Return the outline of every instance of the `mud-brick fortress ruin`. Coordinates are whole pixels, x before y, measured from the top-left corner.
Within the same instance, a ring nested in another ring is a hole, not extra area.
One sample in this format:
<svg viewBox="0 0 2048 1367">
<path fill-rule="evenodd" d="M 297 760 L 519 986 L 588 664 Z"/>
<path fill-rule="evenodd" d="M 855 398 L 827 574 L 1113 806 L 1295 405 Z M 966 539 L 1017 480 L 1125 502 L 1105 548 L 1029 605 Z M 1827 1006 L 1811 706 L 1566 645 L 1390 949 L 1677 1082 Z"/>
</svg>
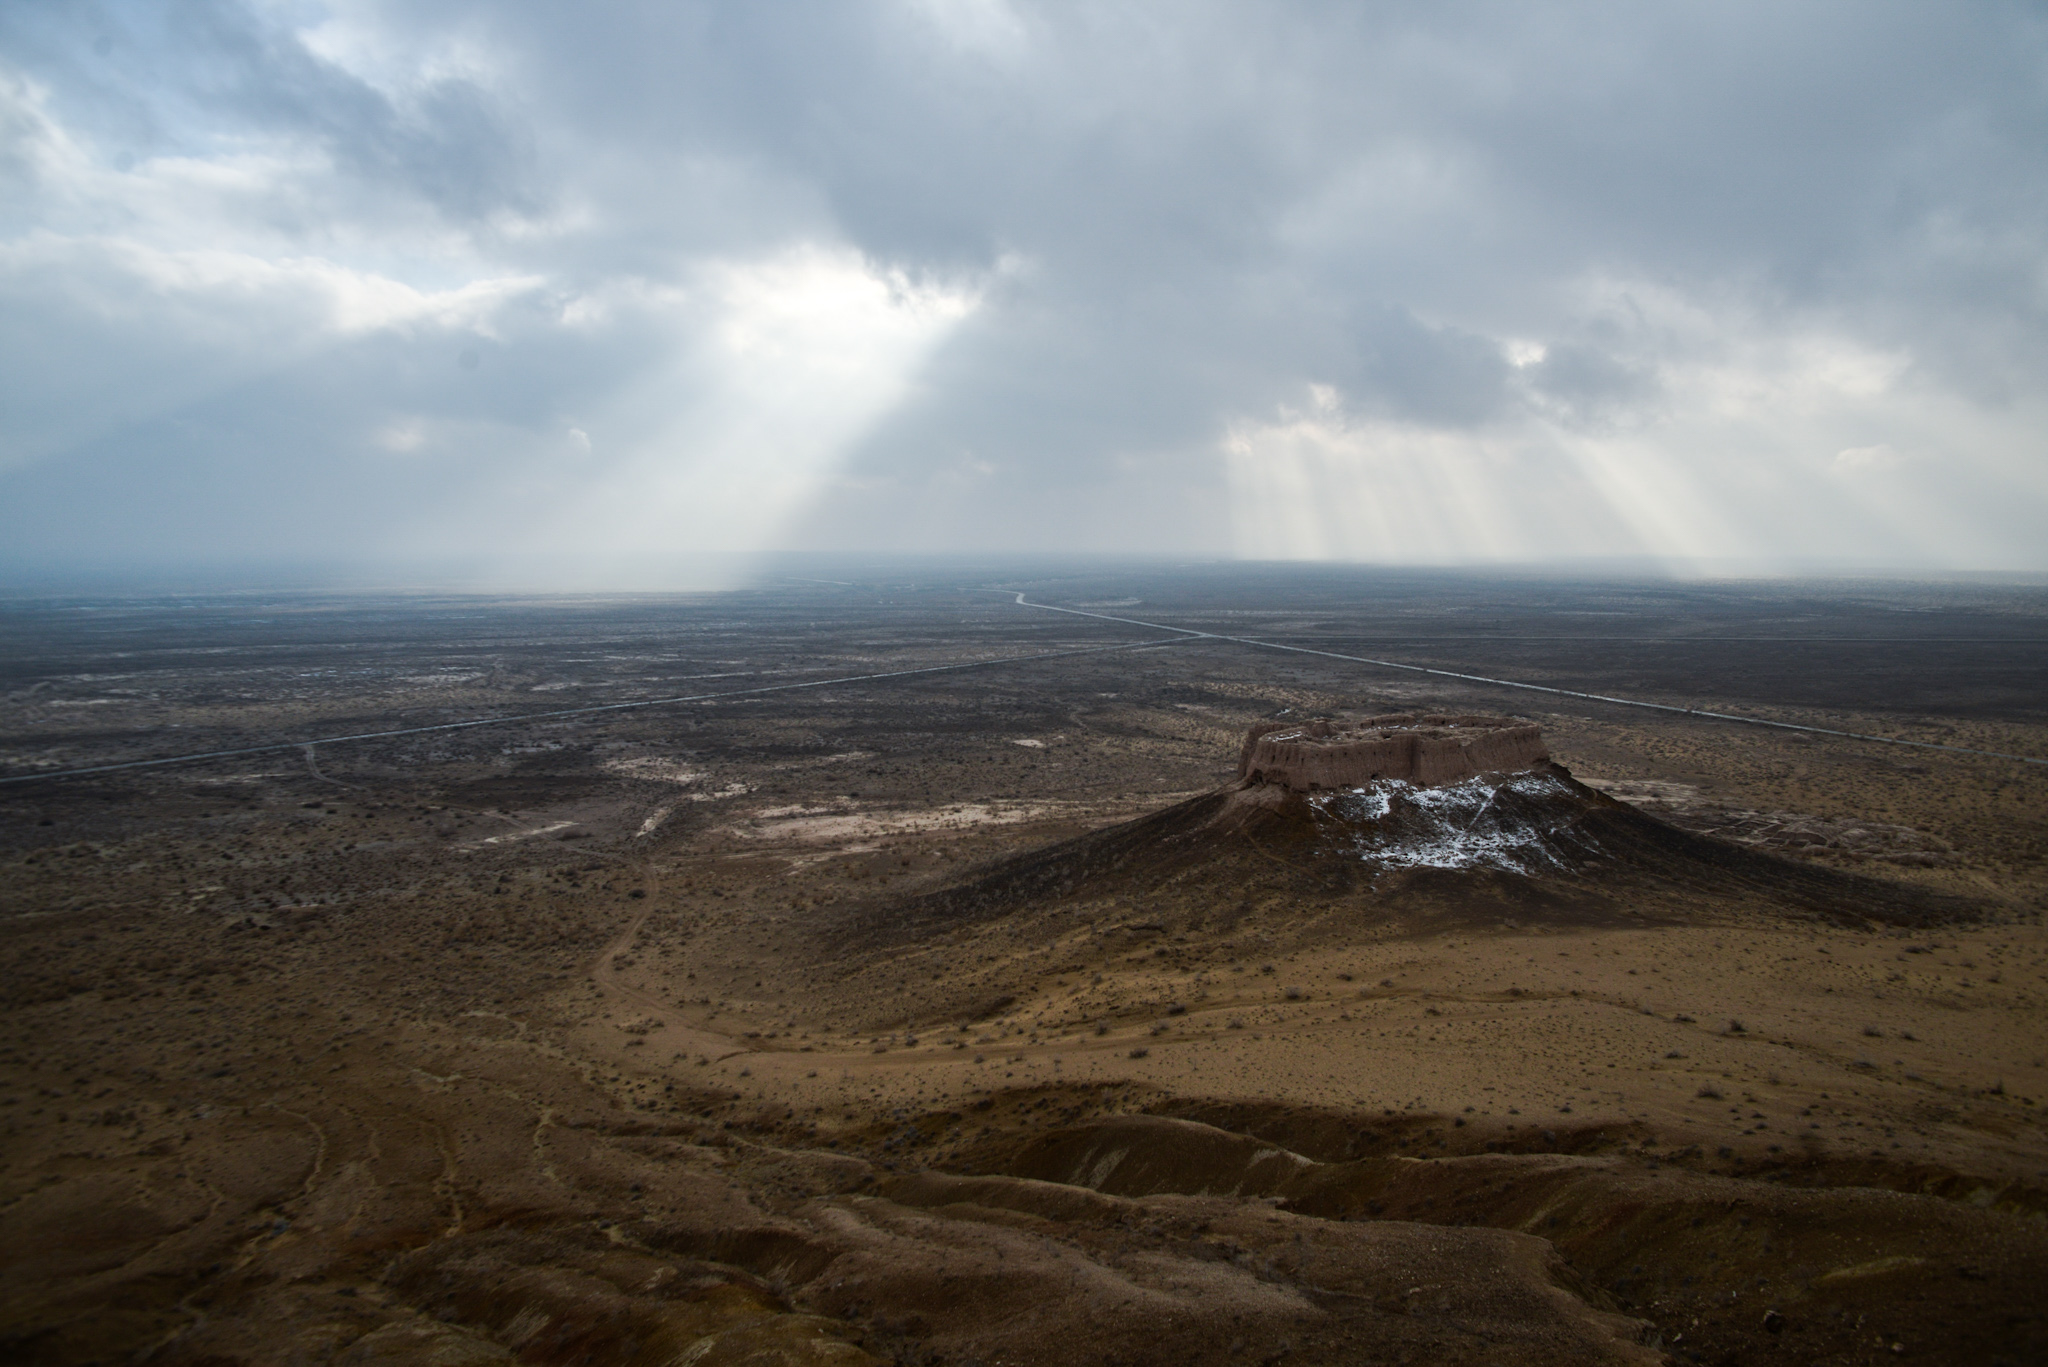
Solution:
<svg viewBox="0 0 2048 1367">
<path fill-rule="evenodd" d="M 1252 727 L 1241 750 L 1239 776 L 1249 784 L 1278 785 L 1298 792 L 1355 787 L 1381 779 L 1400 780 L 1422 787 L 1449 784 L 1484 773 L 1525 770 L 1549 761 L 1539 727 L 1517 719 L 1485 716 L 1393 714 L 1350 721 L 1267 722 Z"/>
</svg>

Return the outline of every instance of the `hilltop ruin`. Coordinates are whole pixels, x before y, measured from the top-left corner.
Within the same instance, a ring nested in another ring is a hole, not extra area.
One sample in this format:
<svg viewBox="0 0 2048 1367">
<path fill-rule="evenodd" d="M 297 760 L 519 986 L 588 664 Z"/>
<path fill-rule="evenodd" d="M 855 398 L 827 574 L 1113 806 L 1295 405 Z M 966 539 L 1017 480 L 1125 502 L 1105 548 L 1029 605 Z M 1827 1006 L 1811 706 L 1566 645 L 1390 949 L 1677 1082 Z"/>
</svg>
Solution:
<svg viewBox="0 0 2048 1367">
<path fill-rule="evenodd" d="M 1424 787 L 1454 783 L 1482 773 L 1526 770 L 1549 762 L 1539 727 L 1523 720 L 1491 716 L 1392 714 L 1347 721 L 1317 719 L 1305 722 L 1268 722 L 1255 725 L 1247 735 L 1240 755 L 1239 776 L 1247 785 L 1274 785 L 1301 792 L 1355 787 L 1377 780 L 1397 780 Z"/>
</svg>

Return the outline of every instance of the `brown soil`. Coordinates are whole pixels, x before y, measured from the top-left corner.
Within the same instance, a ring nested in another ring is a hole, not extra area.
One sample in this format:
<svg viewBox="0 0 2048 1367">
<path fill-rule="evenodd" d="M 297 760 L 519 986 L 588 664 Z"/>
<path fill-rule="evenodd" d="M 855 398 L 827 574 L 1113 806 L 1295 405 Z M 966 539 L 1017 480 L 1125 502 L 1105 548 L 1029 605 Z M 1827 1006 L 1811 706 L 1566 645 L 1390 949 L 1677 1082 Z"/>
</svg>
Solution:
<svg viewBox="0 0 2048 1367">
<path fill-rule="evenodd" d="M 1355 809 L 1229 791 L 1238 738 L 1264 713 L 1433 706 L 1226 656 L 1049 665 L 1035 675 L 668 718 L 299 755 L 9 790 L 0 1056 L 0 1354 L 25 1362 L 328 1363 L 2026 1362 L 2048 1353 L 2033 1287 L 2048 1270 L 2048 941 L 2039 925 L 2043 787 L 2036 775 L 1930 755 L 1910 775 L 1856 747 L 1629 718 L 1546 715 L 1554 791 L 1497 794 L 1484 819 L 1524 833 L 1527 867 L 1390 867 L 1363 856 Z M 524 648 L 433 693 L 552 686 L 544 657 Z M 88 744 L 43 730 L 51 688 L 20 704 L 14 754 Z M 194 674 L 193 701 L 152 704 L 195 724 L 223 704 Z M 2008 718 L 2000 744 L 2038 749 L 2048 730 Z M 441 657 L 411 651 L 392 677 L 435 680 Z M 662 674 L 732 667 L 727 644 Z M 1743 838 L 1804 825 L 1821 840 Z"/>
</svg>

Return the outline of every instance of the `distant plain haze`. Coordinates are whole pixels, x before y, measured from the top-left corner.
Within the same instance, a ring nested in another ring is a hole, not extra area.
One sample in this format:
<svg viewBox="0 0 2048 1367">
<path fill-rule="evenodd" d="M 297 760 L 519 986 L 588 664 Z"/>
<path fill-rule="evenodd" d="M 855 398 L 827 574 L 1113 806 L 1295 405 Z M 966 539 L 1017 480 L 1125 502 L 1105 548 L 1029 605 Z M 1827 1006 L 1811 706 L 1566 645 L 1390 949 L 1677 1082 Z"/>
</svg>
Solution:
<svg viewBox="0 0 2048 1367">
<path fill-rule="evenodd" d="M 1133 555 L 1449 564 L 1541 562 L 2048 571 L 2048 9 L 2038 4 L 1122 4 L 923 0 L 811 4 L 9 0 L 0 19 L 0 582 L 74 573 L 430 574 L 515 587 L 689 587 L 767 553 Z"/>
</svg>

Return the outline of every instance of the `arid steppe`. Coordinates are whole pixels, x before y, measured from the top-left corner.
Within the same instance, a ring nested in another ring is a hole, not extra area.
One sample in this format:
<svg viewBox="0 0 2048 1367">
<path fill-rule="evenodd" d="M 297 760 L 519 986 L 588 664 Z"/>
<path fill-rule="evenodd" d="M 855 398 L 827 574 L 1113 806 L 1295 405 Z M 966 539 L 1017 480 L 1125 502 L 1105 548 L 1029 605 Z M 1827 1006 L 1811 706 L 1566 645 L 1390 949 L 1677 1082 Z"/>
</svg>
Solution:
<svg viewBox="0 0 2048 1367">
<path fill-rule="evenodd" d="M 1028 601 L 1362 657 L 1975 750 L 2048 757 L 2048 593 L 2007 585 L 1614 583 L 1234 567 L 915 575 L 898 568 L 722 595 L 596 601 L 310 597 L 21 601 L 0 612 L 4 777 L 373 731 L 401 734 L 0 786 L 6 990 L 0 1037 L 0 1344 L 14 1361 L 213 1363 L 2035 1362 L 2048 1350 L 2035 1289 L 2048 1270 L 2048 775 L 2011 759 L 1710 721 L 1032 609 Z M 1539 724 L 1570 796 L 1537 811 L 1569 846 L 1547 862 L 1361 856 L 1337 816 L 1226 828 L 1211 822 L 1249 727 L 1265 719 L 1430 710 L 1508 714 Z"/>
</svg>

